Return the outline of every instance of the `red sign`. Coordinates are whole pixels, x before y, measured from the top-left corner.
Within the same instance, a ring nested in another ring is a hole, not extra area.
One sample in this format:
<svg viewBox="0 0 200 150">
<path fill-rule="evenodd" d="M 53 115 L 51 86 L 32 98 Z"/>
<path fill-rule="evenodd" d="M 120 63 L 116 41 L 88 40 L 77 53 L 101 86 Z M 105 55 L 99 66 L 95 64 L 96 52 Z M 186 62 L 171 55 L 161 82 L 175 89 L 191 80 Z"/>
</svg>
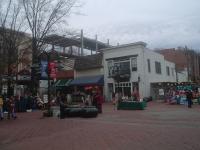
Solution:
<svg viewBox="0 0 200 150">
<path fill-rule="evenodd" d="M 49 64 L 50 76 L 52 78 L 56 78 L 56 64 L 54 62 L 50 62 Z"/>
</svg>

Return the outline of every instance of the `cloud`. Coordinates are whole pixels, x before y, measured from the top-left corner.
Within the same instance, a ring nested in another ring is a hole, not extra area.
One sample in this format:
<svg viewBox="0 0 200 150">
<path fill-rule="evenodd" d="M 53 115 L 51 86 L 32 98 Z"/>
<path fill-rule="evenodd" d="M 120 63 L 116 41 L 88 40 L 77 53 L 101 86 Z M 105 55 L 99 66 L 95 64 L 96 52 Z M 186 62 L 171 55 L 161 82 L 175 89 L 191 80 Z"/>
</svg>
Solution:
<svg viewBox="0 0 200 150">
<path fill-rule="evenodd" d="M 200 0 L 170 0 L 166 1 L 154 0 L 149 1 L 143 0 L 138 1 L 134 0 L 125 0 L 121 1 L 111 0 L 110 1 L 104 0 L 86 0 L 88 3 L 84 10 L 85 16 L 79 16 L 74 23 L 72 21 L 72 25 L 80 29 L 84 29 L 85 35 L 94 38 L 96 33 L 98 35 L 98 39 L 105 42 L 109 39 L 111 44 L 115 45 L 118 43 L 122 44 L 126 43 L 130 43 L 138 41 L 143 41 L 147 43 L 149 48 L 166 48 L 182 46 L 188 45 L 186 46 L 196 49 L 200 49 L 200 16 L 199 12 L 200 8 Z"/>
</svg>

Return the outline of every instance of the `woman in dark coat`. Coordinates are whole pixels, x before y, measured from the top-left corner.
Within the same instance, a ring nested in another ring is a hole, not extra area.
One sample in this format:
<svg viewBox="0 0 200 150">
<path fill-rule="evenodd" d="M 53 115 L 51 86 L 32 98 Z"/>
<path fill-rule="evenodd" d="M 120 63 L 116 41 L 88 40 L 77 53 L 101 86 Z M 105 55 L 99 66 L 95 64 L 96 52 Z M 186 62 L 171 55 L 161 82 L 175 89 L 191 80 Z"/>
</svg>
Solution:
<svg viewBox="0 0 200 150">
<path fill-rule="evenodd" d="M 99 113 L 102 113 L 102 106 L 103 100 L 103 96 L 102 96 L 100 91 L 97 91 L 96 95 L 94 97 L 93 102 L 96 102 L 94 104 L 98 110 Z"/>
</svg>

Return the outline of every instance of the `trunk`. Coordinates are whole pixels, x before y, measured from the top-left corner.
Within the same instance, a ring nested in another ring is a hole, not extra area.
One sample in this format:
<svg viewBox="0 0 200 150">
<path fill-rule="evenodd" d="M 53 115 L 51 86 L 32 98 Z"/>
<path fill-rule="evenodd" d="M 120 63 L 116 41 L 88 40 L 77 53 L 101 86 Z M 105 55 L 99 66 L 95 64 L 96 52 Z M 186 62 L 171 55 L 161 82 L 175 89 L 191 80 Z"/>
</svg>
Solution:
<svg viewBox="0 0 200 150">
<path fill-rule="evenodd" d="M 37 43 L 36 38 L 32 38 L 32 65 L 38 63 L 37 54 L 37 50 L 38 52 L 37 47 Z M 33 95 L 37 95 L 37 90 L 39 87 L 39 82 L 33 72 L 32 70 L 31 73 L 31 78 L 32 82 L 31 91 Z"/>
</svg>

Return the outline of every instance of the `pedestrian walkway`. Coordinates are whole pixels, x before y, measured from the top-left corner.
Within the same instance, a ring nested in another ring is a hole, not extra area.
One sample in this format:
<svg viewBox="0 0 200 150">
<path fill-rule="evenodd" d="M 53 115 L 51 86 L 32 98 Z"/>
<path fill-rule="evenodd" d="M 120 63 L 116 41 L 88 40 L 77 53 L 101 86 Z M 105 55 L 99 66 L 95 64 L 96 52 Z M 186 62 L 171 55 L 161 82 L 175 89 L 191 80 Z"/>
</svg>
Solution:
<svg viewBox="0 0 200 150">
<path fill-rule="evenodd" d="M 72 118 L 60 119 L 56 117 L 46 118 L 41 119 L 42 113 L 41 111 L 36 111 L 29 113 L 18 113 L 18 120 L 6 120 L 0 121 L 0 150 L 14 150 L 12 149 L 21 150 L 58 150 L 103 150 L 146 150 L 144 149 L 153 150 L 199 150 L 200 144 L 199 140 L 200 134 L 200 105 L 195 105 L 191 110 L 181 105 L 169 105 L 162 103 L 149 102 L 146 110 L 138 110 L 134 111 L 124 110 L 113 110 L 113 105 L 109 104 L 103 104 L 103 113 L 96 118 Z M 58 107 L 54 109 L 58 110 Z"/>
</svg>

